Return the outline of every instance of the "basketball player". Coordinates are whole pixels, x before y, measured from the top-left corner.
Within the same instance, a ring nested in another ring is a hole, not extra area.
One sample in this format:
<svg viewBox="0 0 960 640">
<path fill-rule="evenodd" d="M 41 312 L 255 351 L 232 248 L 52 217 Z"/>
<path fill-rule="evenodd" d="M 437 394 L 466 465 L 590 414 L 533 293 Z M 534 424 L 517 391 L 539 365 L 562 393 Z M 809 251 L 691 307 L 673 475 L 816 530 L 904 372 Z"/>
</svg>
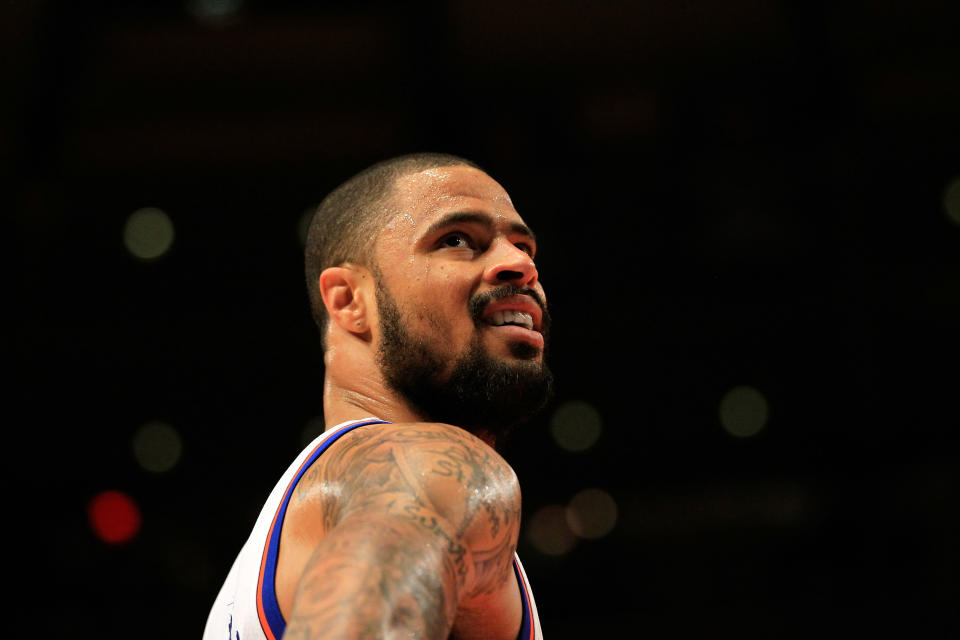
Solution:
<svg viewBox="0 0 960 640">
<path fill-rule="evenodd" d="M 418 154 L 381 162 L 345 182 L 322 202 L 310 226 L 306 251 L 306 274 L 313 313 L 321 332 L 325 358 L 324 411 L 327 430 L 297 457 L 274 489 L 218 596 L 207 621 L 204 640 L 243 640 L 293 638 L 397 638 L 531 640 L 542 637 L 534 598 L 516 553 L 521 507 L 517 477 L 495 448 L 510 429 L 542 408 L 551 393 L 551 375 L 544 361 L 549 317 L 534 261 L 536 242 L 501 185 L 472 163 L 452 155 Z"/>
</svg>

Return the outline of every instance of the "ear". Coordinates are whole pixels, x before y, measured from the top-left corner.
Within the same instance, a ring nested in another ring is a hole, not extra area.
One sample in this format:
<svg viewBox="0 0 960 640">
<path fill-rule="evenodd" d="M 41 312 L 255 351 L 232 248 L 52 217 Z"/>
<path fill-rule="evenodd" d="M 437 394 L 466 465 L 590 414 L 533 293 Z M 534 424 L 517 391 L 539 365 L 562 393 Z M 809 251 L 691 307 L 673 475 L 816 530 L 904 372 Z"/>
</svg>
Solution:
<svg viewBox="0 0 960 640">
<path fill-rule="evenodd" d="M 351 265 L 326 268 L 319 276 L 318 286 L 331 323 L 352 334 L 363 335 L 369 332 L 371 319 L 369 314 L 371 307 L 369 297 L 373 295 L 373 280 L 370 273 L 364 268 Z"/>
</svg>

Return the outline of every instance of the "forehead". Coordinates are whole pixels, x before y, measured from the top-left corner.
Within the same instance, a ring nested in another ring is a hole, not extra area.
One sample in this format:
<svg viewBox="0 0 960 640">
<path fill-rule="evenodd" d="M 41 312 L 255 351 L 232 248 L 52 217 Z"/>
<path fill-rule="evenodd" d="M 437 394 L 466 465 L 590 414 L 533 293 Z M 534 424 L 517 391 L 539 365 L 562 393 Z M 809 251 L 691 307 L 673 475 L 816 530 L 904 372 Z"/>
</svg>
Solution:
<svg viewBox="0 0 960 640">
<path fill-rule="evenodd" d="M 396 180 L 393 199 L 395 213 L 387 229 L 405 227 L 414 232 L 427 226 L 445 214 L 458 211 L 484 212 L 494 218 L 505 218 L 512 222 L 521 221 L 508 194 L 503 187 L 484 172 L 467 166 L 432 168 L 402 176 Z"/>
</svg>

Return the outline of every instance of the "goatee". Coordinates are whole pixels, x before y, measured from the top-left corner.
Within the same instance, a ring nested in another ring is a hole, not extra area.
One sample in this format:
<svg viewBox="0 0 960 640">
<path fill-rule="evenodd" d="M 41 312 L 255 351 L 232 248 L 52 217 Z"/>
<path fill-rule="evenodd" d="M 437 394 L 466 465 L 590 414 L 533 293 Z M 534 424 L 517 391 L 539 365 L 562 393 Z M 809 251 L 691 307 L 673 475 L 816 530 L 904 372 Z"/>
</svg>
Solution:
<svg viewBox="0 0 960 640">
<path fill-rule="evenodd" d="M 463 354 L 457 357 L 451 370 L 448 357 L 436 349 L 430 336 L 415 335 L 405 329 L 403 314 L 382 284 L 377 290 L 382 338 L 378 358 L 387 383 L 395 391 L 401 395 L 424 420 L 452 424 L 476 434 L 487 431 L 500 444 L 515 426 L 531 418 L 547 404 L 552 396 L 553 376 L 544 359 L 534 359 L 540 350 L 520 341 L 510 344 L 513 360 L 496 360 L 487 353 L 481 334 L 484 326 L 479 318 L 483 308 L 492 300 L 519 294 L 531 295 L 543 309 L 543 332 L 546 340 L 550 321 L 548 312 L 537 296 L 530 291 L 508 286 L 476 297 L 470 301 L 469 310 L 478 331 Z"/>
</svg>

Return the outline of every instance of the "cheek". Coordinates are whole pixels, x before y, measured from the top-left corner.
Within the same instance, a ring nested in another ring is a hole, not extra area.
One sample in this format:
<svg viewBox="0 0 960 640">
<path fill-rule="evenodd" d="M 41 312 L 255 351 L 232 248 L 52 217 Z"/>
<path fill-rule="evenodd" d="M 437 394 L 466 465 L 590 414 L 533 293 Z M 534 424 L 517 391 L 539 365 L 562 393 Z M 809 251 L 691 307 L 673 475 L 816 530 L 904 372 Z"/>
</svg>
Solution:
<svg viewBox="0 0 960 640">
<path fill-rule="evenodd" d="M 414 307 L 417 315 L 417 321 L 427 325 L 438 334 L 457 342 L 467 338 L 474 330 L 473 322 L 470 316 L 468 302 L 472 291 L 469 283 L 460 280 L 447 270 L 437 267 L 431 276 L 417 283 L 416 303 Z"/>
</svg>

